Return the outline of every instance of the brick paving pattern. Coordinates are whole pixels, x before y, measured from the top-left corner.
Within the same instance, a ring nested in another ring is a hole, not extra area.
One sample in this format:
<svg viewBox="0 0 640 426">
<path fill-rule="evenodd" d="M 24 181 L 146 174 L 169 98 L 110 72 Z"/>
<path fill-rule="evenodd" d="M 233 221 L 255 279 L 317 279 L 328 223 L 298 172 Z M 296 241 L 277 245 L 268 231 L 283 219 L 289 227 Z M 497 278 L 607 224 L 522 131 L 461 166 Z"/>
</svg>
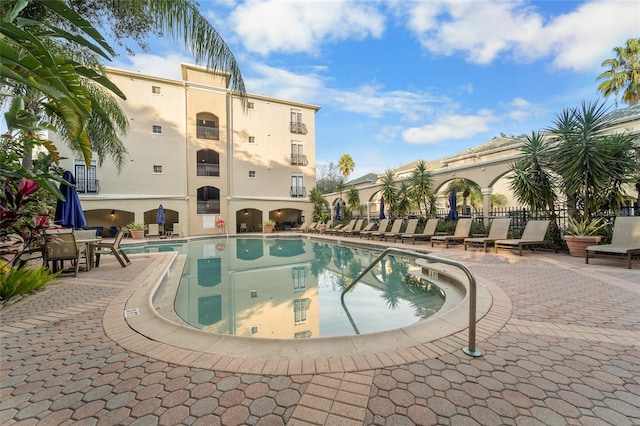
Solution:
<svg viewBox="0 0 640 426">
<path fill-rule="evenodd" d="M 630 271 L 620 261 L 600 259 L 585 267 L 582 260 L 559 254 L 526 252 L 523 257 L 454 248 L 441 251 L 441 255 L 464 262 L 493 295 L 495 310 L 478 324 L 478 347 L 483 356 L 471 359 L 461 351 L 465 338 L 453 336 L 411 355 L 412 349 L 390 356 L 383 353 L 341 361 L 340 372 L 334 374 L 330 360 L 310 360 L 313 369 L 303 362 L 295 368 L 266 363 L 233 370 L 235 360 L 201 359 L 202 365 L 225 365 L 225 369 L 189 367 L 194 360 L 180 352 L 180 362 L 166 362 L 163 358 L 172 359 L 172 353 L 154 354 L 155 345 L 133 337 L 114 342 L 104 330 L 111 327 L 107 309 L 126 289 L 156 268 L 157 255 L 134 255 L 132 265 L 122 269 L 110 256 L 103 259 L 100 267 L 74 278 L 57 279 L 54 284 L 0 311 L 0 424 L 5 425 L 39 424 L 126 425 L 310 425 L 463 425 L 639 425 L 640 417 L 640 266 L 636 260 Z M 142 349 L 134 351 L 126 348 L 135 343 Z"/>
</svg>

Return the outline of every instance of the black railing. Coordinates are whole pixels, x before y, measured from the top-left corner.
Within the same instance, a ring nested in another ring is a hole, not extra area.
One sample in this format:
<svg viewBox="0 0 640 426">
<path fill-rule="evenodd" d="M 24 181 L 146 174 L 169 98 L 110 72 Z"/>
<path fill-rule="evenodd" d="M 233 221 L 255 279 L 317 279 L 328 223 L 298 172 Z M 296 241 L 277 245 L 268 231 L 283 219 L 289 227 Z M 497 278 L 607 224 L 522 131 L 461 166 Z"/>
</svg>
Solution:
<svg viewBox="0 0 640 426">
<path fill-rule="evenodd" d="M 99 181 L 96 179 L 76 179 L 76 189 L 78 193 L 99 193 Z"/>
<path fill-rule="evenodd" d="M 197 214 L 220 214 L 220 200 L 208 200 L 206 201 L 197 201 Z"/>
<path fill-rule="evenodd" d="M 302 198 L 306 197 L 306 187 L 292 186 L 291 189 L 291 197 L 294 198 Z"/>
<path fill-rule="evenodd" d="M 202 139 L 208 139 L 219 140 L 219 128 L 210 127 L 202 126 L 197 126 L 197 138 Z"/>
<path fill-rule="evenodd" d="M 219 164 L 198 163 L 197 166 L 197 176 L 220 176 L 220 168 Z"/>
<path fill-rule="evenodd" d="M 298 154 L 292 154 L 291 157 L 291 165 L 300 165 L 304 166 L 308 165 L 308 161 L 306 155 Z"/>
<path fill-rule="evenodd" d="M 293 121 L 291 122 L 290 123 L 290 129 L 291 133 L 302 134 L 307 134 L 308 132 L 305 124 L 301 122 Z"/>
</svg>

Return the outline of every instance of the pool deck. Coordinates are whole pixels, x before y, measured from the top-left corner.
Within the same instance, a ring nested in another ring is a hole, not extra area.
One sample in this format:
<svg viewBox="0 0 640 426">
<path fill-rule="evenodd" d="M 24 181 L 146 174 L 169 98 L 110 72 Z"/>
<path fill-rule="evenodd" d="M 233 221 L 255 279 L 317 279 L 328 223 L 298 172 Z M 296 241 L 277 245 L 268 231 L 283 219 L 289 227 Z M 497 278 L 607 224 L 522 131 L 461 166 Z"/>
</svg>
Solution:
<svg viewBox="0 0 640 426">
<path fill-rule="evenodd" d="M 213 343 L 210 348 L 183 348 L 191 342 L 180 342 L 182 332 L 168 333 L 163 341 L 149 339 L 130 327 L 127 319 L 135 321 L 137 312 L 126 311 L 137 290 L 152 287 L 174 256 L 170 253 L 130 255 L 133 264 L 123 269 L 110 255 L 102 258 L 100 267 L 73 277 L 60 278 L 42 290 L 0 310 L 0 424 L 59 424 L 152 425 L 156 424 L 249 425 L 356 425 L 453 424 L 512 425 L 588 424 L 640 425 L 640 261 L 634 260 L 630 271 L 622 260 L 597 258 L 585 266 L 584 259 L 558 253 L 525 251 L 522 257 L 506 250 L 497 254 L 454 247 L 447 249 L 436 247 L 438 255 L 465 263 L 492 300 L 477 324 L 477 347 L 483 355 L 475 359 L 461 351 L 468 342 L 465 327 L 444 331 L 441 336 L 409 340 L 404 332 L 367 342 L 356 353 L 345 352 L 339 340 L 320 340 L 298 355 L 290 353 L 296 347 L 281 345 L 281 355 L 249 349 L 245 357 L 224 352 L 225 341 Z M 431 250 L 430 242 L 395 246 Z M 334 345 L 335 353 L 326 351 Z"/>
</svg>

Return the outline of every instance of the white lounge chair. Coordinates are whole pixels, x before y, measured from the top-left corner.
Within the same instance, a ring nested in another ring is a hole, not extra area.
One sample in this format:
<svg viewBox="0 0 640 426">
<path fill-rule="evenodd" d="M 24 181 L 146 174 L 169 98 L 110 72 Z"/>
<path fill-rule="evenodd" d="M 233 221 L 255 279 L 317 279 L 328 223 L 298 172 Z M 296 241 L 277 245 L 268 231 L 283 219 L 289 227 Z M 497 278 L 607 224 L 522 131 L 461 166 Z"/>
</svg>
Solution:
<svg viewBox="0 0 640 426">
<path fill-rule="evenodd" d="M 458 220 L 453 235 L 439 235 L 431 237 L 431 245 L 432 247 L 436 244 L 444 243 L 446 248 L 449 248 L 449 243 L 453 241 L 464 241 L 464 239 L 469 237 L 471 227 L 472 219 L 468 218 L 463 218 Z"/>
<path fill-rule="evenodd" d="M 522 248 L 527 246 L 544 245 L 551 245 L 551 241 L 545 238 L 550 222 L 550 220 L 529 220 L 527 223 L 520 239 L 512 239 L 496 240 L 494 243 L 494 249 L 497 254 L 498 249 L 510 249 L 517 248 L 519 251 L 519 255 L 522 256 Z"/>
<path fill-rule="evenodd" d="M 483 246 L 484 252 L 486 252 L 489 245 L 494 243 L 497 240 L 502 240 L 507 238 L 511 220 L 511 218 L 494 218 L 492 221 L 489 233 L 487 237 L 478 237 L 466 238 L 464 241 L 464 248 L 466 251 L 468 246 Z"/>
</svg>

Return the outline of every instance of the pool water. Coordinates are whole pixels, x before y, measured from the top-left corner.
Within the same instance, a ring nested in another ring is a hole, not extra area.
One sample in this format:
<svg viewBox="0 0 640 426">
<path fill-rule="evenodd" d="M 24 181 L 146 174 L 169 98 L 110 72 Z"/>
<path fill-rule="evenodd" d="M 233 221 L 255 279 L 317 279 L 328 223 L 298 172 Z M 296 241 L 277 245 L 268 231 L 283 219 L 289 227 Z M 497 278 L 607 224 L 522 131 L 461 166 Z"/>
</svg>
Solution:
<svg viewBox="0 0 640 426">
<path fill-rule="evenodd" d="M 229 238 L 200 240 L 177 244 L 165 243 L 127 249 L 128 253 L 176 250 L 188 256 L 175 299 L 174 308 L 178 316 L 193 327 L 215 333 L 252 337 L 287 339 L 341 336 L 376 332 L 394 329 L 409 325 L 429 317 L 441 308 L 445 300 L 445 293 L 436 285 L 418 278 L 408 273 L 418 268 L 412 259 L 396 256 L 387 256 L 344 296 L 346 311 L 339 300 L 341 292 L 380 252 L 366 248 L 340 245 L 300 238 Z"/>
</svg>

